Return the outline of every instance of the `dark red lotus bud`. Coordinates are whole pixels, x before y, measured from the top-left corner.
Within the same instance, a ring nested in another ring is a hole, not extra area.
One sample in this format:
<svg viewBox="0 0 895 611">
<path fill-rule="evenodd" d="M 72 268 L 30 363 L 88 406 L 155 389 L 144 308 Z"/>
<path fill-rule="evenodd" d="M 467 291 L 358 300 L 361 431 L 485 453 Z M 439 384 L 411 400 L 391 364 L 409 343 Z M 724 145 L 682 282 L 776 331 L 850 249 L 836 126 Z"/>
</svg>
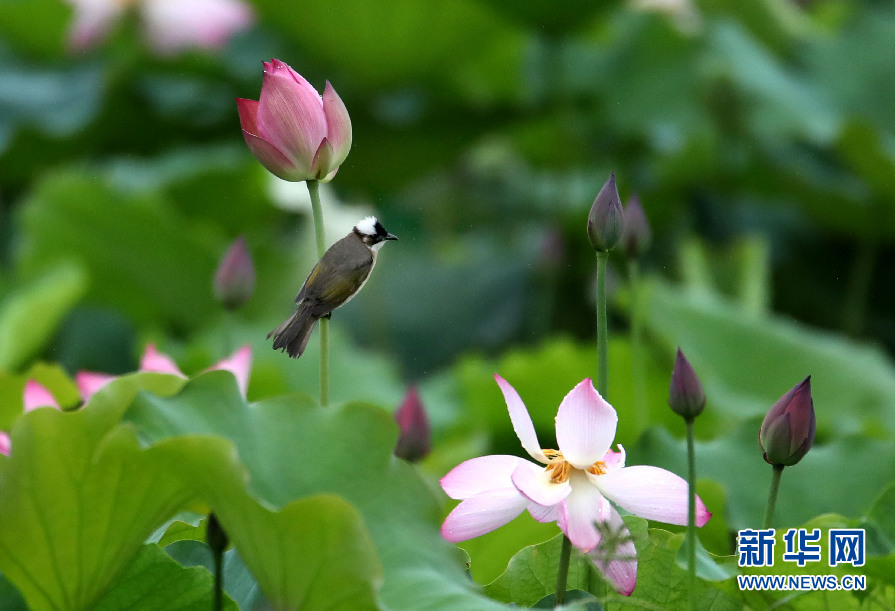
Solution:
<svg viewBox="0 0 895 611">
<path fill-rule="evenodd" d="M 701 382 L 690 364 L 680 349 L 678 348 L 672 373 L 669 394 L 669 404 L 673 411 L 688 420 L 696 418 L 704 410 L 706 399 Z"/>
<path fill-rule="evenodd" d="M 403 402 L 394 415 L 395 419 L 400 429 L 400 436 L 393 454 L 410 462 L 419 461 L 431 452 L 431 433 L 428 418 L 416 387 L 412 386 L 408 391 Z"/>
<path fill-rule="evenodd" d="M 614 173 L 612 173 L 609 179 L 600 190 L 593 204 L 588 217 L 587 231 L 589 240 L 595 250 L 603 252 L 611 251 L 616 246 L 620 239 L 623 227 L 623 212 L 618 191 L 616 185 Z"/>
<path fill-rule="evenodd" d="M 759 431 L 759 442 L 764 452 L 765 461 L 774 465 L 790 466 L 798 463 L 810 449 L 814 441 L 816 429 L 816 420 L 810 386 L 810 375 L 806 379 L 782 396 L 771 408 L 766 415 Z"/>
<path fill-rule="evenodd" d="M 621 239 L 622 247 L 627 257 L 633 259 L 639 258 L 643 253 L 647 251 L 651 243 L 651 229 L 638 195 L 633 195 L 624 210 L 624 219 Z"/>
</svg>

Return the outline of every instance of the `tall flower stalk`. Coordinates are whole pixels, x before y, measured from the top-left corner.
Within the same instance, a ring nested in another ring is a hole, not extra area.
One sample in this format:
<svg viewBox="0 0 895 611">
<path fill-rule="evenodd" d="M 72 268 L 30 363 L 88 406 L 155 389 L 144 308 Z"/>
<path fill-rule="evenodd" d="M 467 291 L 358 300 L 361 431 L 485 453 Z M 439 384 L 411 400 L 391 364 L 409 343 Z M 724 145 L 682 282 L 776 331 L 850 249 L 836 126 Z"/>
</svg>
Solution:
<svg viewBox="0 0 895 611">
<path fill-rule="evenodd" d="M 620 240 L 623 224 L 623 212 L 613 172 L 596 197 L 588 216 L 587 231 L 589 241 L 596 251 L 597 263 L 597 292 L 596 296 L 597 316 L 597 382 L 596 389 L 600 396 L 606 398 L 608 391 L 608 333 L 606 283 L 607 266 L 609 253 Z M 554 607 L 560 607 L 565 603 L 568 575 L 572 546 L 568 535 L 564 535 L 559 562 Z"/>
<path fill-rule="evenodd" d="M 352 142 L 352 127 L 346 106 L 328 81 L 322 95 L 306 80 L 285 63 L 275 59 L 264 63 L 264 80 L 259 100 L 236 99 L 244 137 L 248 147 L 256 157 L 271 173 L 287 181 L 306 181 L 311 201 L 318 259 L 326 252 L 324 223 L 318 183 L 332 181 L 349 152 Z M 329 405 L 329 320 L 324 318 L 320 322 L 320 405 Z"/>
<path fill-rule="evenodd" d="M 629 200 L 624 210 L 624 220 L 621 238 L 621 248 L 626 255 L 631 293 L 630 330 L 632 373 L 636 429 L 639 433 L 647 426 L 648 414 L 645 390 L 646 386 L 643 341 L 643 309 L 641 289 L 640 257 L 649 248 L 651 241 L 651 228 L 638 196 L 634 195 Z"/>
<path fill-rule="evenodd" d="M 320 405 L 327 406 L 329 402 L 329 318 L 323 318 L 319 322 L 320 345 L 319 368 L 319 383 Z M 323 257 L 326 250 L 325 233 L 322 208 L 319 195 L 319 181 L 309 179 L 306 183 L 310 194 L 318 260 Z"/>
<path fill-rule="evenodd" d="M 766 510 L 763 522 L 763 529 L 770 528 L 773 519 L 780 482 L 784 467 L 796 465 L 807 453 L 813 445 L 816 429 L 816 420 L 810 384 L 810 376 L 782 396 L 767 412 L 759 431 L 759 443 L 764 452 L 763 459 L 773 466 L 772 478 Z"/>
<path fill-rule="evenodd" d="M 704 410 L 706 399 L 700 380 L 680 349 L 678 347 L 669 390 L 669 404 L 672 410 L 683 417 L 686 423 L 688 467 L 688 487 L 689 491 L 687 543 L 688 547 L 688 581 L 691 609 L 696 609 L 696 498 L 695 487 L 696 483 L 694 419 Z"/>
</svg>

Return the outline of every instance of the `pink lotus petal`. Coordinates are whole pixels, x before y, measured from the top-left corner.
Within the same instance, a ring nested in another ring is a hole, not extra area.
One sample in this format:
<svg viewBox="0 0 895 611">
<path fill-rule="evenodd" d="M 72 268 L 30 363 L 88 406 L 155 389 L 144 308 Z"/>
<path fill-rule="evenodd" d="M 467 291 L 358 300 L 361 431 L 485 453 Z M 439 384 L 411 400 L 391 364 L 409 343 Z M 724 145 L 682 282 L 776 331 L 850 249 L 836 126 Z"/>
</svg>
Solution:
<svg viewBox="0 0 895 611">
<path fill-rule="evenodd" d="M 107 384 L 116 378 L 116 376 L 100 373 L 85 371 L 79 371 L 76 375 L 76 383 L 78 387 L 80 396 L 85 403 L 98 391 Z"/>
<path fill-rule="evenodd" d="M 327 127 L 327 138 L 333 150 L 333 157 L 330 168 L 338 168 L 346 159 L 352 145 L 352 128 L 348 111 L 340 97 L 330 83 L 327 81 L 322 98 Z"/>
<path fill-rule="evenodd" d="M 605 522 L 609 516 L 610 504 L 600 493 L 579 471 L 571 475 L 570 482 L 572 491 L 563 503 L 563 519 L 559 521 L 560 526 L 575 547 L 584 552 L 588 552 L 600 543 L 601 536 L 594 524 Z"/>
<path fill-rule="evenodd" d="M 327 138 L 324 138 L 315 154 L 312 162 L 311 171 L 314 175 L 316 179 L 322 182 L 326 182 L 325 178 L 330 172 L 332 168 L 333 150 Z"/>
<path fill-rule="evenodd" d="M 310 171 L 296 166 L 293 162 L 272 144 L 260 137 L 243 130 L 244 139 L 250 151 L 266 169 L 276 176 L 284 180 L 292 182 L 298 182 L 312 178 Z"/>
<path fill-rule="evenodd" d="M 558 516 L 558 506 L 554 505 L 555 506 L 546 507 L 530 502 L 527 509 L 532 517 L 539 522 L 546 523 L 557 521 Z"/>
<path fill-rule="evenodd" d="M 297 169 L 309 178 L 315 178 L 311 171 L 312 161 L 326 133 L 327 126 L 321 97 L 313 86 L 285 63 L 275 59 L 265 65 L 264 79 L 260 96 L 257 117 L 258 135 L 286 155 Z"/>
<path fill-rule="evenodd" d="M 218 370 L 223 370 L 231 372 L 236 379 L 239 390 L 243 397 L 246 398 L 252 362 L 252 350 L 250 345 L 244 345 L 227 358 L 223 359 L 205 371 Z"/>
<path fill-rule="evenodd" d="M 0 454 L 9 455 L 11 450 L 11 441 L 8 434 L 5 432 L 0 432 Z"/>
<path fill-rule="evenodd" d="M 449 541 L 456 542 L 467 540 L 489 532 L 508 523 L 520 514 L 528 506 L 528 501 L 514 488 L 484 492 L 463 501 L 446 518 L 441 529 L 442 536 Z"/>
<path fill-rule="evenodd" d="M 617 444 L 618 451 L 608 450 L 604 456 L 599 460 L 605 464 L 605 469 L 607 472 L 619 469 L 625 467 L 626 453 L 621 444 Z"/>
<path fill-rule="evenodd" d="M 559 448 L 566 460 L 579 469 L 586 469 L 602 458 L 610 447 L 615 435 L 618 417 L 615 411 L 599 394 L 594 388 L 591 380 L 587 378 L 573 388 L 564 398 L 559 407 L 556 419 L 556 435 Z"/>
<path fill-rule="evenodd" d="M 671 524 L 686 525 L 688 521 L 688 485 L 686 481 L 675 474 L 660 468 L 651 466 L 631 466 L 597 476 L 586 474 L 604 496 L 626 510 L 643 518 L 661 521 Z M 701 499 L 696 496 L 696 525 L 702 527 L 712 515 L 706 509 Z"/>
<path fill-rule="evenodd" d="M 28 412 L 40 407 L 53 407 L 59 409 L 59 405 L 50 391 L 45 387 L 34 380 L 29 379 L 26 383 L 24 388 L 23 397 L 24 411 Z"/>
<path fill-rule="evenodd" d="M 637 575 L 637 558 L 635 545 L 629 531 L 617 511 L 609 504 L 609 517 L 605 523 L 607 532 L 603 539 L 602 544 L 594 548 L 588 554 L 599 570 L 610 582 L 617 591 L 628 596 L 635 590 Z"/>
<path fill-rule="evenodd" d="M 513 427 L 523 447 L 531 457 L 545 464 L 549 462 L 542 451 L 531 419 L 527 409 L 515 389 L 505 380 L 497 374 L 494 374 L 495 379 L 503 394 L 505 399 Z"/>
<path fill-rule="evenodd" d="M 168 356 L 156 350 L 154 344 L 148 344 L 140 361 L 140 371 L 147 372 L 153 372 L 177 375 L 181 377 L 186 377 L 179 369 L 173 360 Z"/>
<path fill-rule="evenodd" d="M 440 484 L 449 497 L 456 499 L 466 499 L 487 491 L 512 488 L 516 490 L 510 477 L 518 464 L 526 461 L 515 456 L 503 455 L 489 455 L 468 460 L 453 469 L 441 479 Z"/>
<path fill-rule="evenodd" d="M 564 500 L 573 490 L 567 481 L 560 483 L 550 483 L 551 474 L 544 468 L 527 461 L 521 461 L 513 472 L 512 481 L 518 490 L 534 503 L 544 506 L 552 506 Z"/>
<path fill-rule="evenodd" d="M 162 54 L 168 54 L 194 47 L 213 50 L 223 47 L 232 35 L 249 27 L 254 19 L 249 6 L 239 0 L 144 0 L 140 4 L 143 28 L 146 38 L 153 49 Z"/>
</svg>

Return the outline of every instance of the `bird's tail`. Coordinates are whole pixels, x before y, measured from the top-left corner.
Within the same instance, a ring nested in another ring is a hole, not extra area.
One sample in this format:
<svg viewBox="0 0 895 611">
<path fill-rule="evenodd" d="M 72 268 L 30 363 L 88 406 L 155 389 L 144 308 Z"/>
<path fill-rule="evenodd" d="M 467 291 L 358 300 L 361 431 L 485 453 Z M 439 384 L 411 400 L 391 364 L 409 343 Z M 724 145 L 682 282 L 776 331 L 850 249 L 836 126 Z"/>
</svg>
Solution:
<svg viewBox="0 0 895 611">
<path fill-rule="evenodd" d="M 290 358 L 299 358 L 303 353 L 318 319 L 310 314 L 305 307 L 300 305 L 292 315 L 268 334 L 267 338 L 274 337 L 273 348 L 277 350 L 284 350 Z"/>
</svg>

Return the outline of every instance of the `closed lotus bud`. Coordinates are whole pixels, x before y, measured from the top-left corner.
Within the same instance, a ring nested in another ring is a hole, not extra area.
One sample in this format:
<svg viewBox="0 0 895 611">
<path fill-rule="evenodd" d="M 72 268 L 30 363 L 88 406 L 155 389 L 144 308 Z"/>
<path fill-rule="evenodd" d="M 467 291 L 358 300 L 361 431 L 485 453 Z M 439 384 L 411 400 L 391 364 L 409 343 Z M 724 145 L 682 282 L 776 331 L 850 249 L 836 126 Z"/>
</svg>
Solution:
<svg viewBox="0 0 895 611">
<path fill-rule="evenodd" d="M 295 182 L 311 180 L 326 182 L 332 179 L 347 156 L 352 142 L 351 122 L 346 107 L 328 81 L 322 96 L 309 82 L 282 61 L 275 59 L 263 63 L 264 69 L 263 83 L 259 100 L 236 99 L 244 140 L 253 154 L 272 173 L 282 179 Z"/>
<path fill-rule="evenodd" d="M 416 387 L 411 387 L 408 391 L 402 404 L 395 413 L 394 417 L 400 429 L 400 436 L 393 454 L 410 462 L 419 461 L 431 452 L 431 433 L 428 418 Z"/>
<path fill-rule="evenodd" d="M 255 269 L 244 238 L 239 237 L 231 246 L 225 254 L 218 267 L 214 279 L 214 290 L 216 298 L 229 310 L 237 309 L 246 303 L 253 295 L 256 277 Z"/>
<path fill-rule="evenodd" d="M 621 238 L 623 226 L 623 212 L 618 191 L 616 185 L 614 173 L 612 173 L 609 179 L 600 190 L 589 213 L 587 228 L 588 237 L 595 250 L 603 252 L 611 251 L 617 244 Z"/>
<path fill-rule="evenodd" d="M 771 408 L 766 415 L 759 431 L 759 442 L 764 452 L 764 460 L 772 465 L 789 466 L 794 465 L 800 461 L 810 449 L 814 441 L 816 429 L 816 420 L 810 386 L 810 375 L 806 379 L 782 396 Z"/>
<path fill-rule="evenodd" d="M 624 219 L 621 240 L 623 249 L 627 257 L 633 259 L 640 257 L 649 248 L 651 241 L 651 231 L 650 226 L 638 196 L 633 195 L 624 210 Z"/>
<path fill-rule="evenodd" d="M 678 348 L 672 373 L 669 394 L 669 404 L 673 411 L 687 420 L 695 419 L 704 410 L 706 399 L 701 382 L 690 364 L 680 349 Z"/>
</svg>

